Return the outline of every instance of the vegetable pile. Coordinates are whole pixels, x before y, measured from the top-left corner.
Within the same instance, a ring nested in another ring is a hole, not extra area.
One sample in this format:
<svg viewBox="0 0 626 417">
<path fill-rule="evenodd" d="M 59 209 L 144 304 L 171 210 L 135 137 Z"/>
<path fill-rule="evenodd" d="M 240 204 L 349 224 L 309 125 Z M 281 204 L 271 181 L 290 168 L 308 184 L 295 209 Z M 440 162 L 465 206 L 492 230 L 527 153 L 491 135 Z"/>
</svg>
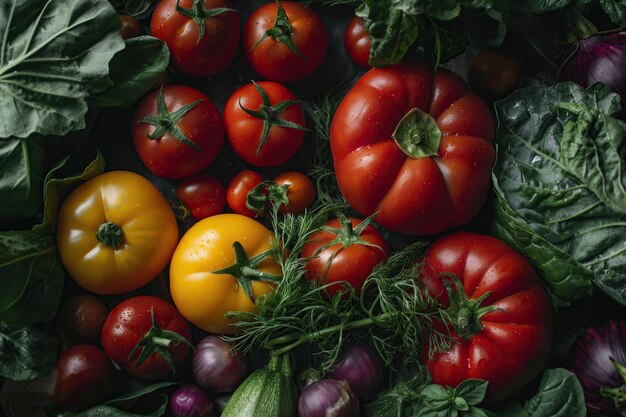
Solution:
<svg viewBox="0 0 626 417">
<path fill-rule="evenodd" d="M 626 194 L 625 49 L 626 3 L 616 0 L 448 0 L 283 0 L 0 0 L 0 255 L 0 404 L 4 416 L 114 417 L 545 417 L 626 416 Z"/>
</svg>

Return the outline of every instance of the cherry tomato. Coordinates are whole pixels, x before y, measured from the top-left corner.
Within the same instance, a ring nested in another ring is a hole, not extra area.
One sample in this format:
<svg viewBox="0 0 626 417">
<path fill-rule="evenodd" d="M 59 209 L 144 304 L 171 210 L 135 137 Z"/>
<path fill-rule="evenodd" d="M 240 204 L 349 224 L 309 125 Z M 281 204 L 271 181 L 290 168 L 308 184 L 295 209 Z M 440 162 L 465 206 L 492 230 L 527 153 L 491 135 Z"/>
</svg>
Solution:
<svg viewBox="0 0 626 417">
<path fill-rule="evenodd" d="M 513 56 L 494 50 L 485 50 L 480 53 L 473 59 L 468 71 L 468 80 L 473 89 L 482 97 L 487 100 L 494 101 L 504 98 L 509 95 L 518 87 L 521 75 L 519 62 Z"/>
<path fill-rule="evenodd" d="M 191 330 L 187 322 L 173 305 L 160 298 L 151 296 L 138 296 L 126 300 L 114 307 L 109 314 L 103 326 L 101 337 L 101 343 L 105 353 L 128 373 L 144 379 L 156 379 L 164 377 L 173 372 L 164 356 L 169 355 L 175 367 L 183 363 L 190 351 Z M 153 352 L 146 358 L 142 358 L 146 353 Z M 138 365 L 136 364 L 140 358 L 145 360 Z"/>
<path fill-rule="evenodd" d="M 142 35 L 142 31 L 139 22 L 131 16 L 124 15 L 120 15 L 121 25 L 121 30 L 120 28 L 121 35 L 123 39 L 128 39 L 136 37 Z"/>
<path fill-rule="evenodd" d="M 361 291 L 365 279 L 369 276 L 376 265 L 384 261 L 388 255 L 388 247 L 380 232 L 370 224 L 363 224 L 362 220 L 355 218 L 337 218 L 329 221 L 323 226 L 327 227 L 311 235 L 309 240 L 302 249 L 302 258 L 313 257 L 307 264 L 307 279 L 317 282 L 321 285 L 338 282 L 346 281 L 354 288 L 357 294 Z M 345 289 L 344 285 L 336 284 L 326 288 L 331 296 Z"/>
<path fill-rule="evenodd" d="M 209 98 L 199 91 L 187 86 L 175 85 L 152 92 L 141 101 L 134 115 L 132 123 L 132 135 L 135 147 L 142 161 L 155 175 L 170 179 L 177 179 L 191 176 L 201 171 L 214 161 L 223 143 L 224 131 L 222 121 L 218 110 Z"/>
<path fill-rule="evenodd" d="M 274 182 L 280 186 L 288 186 L 287 191 L 287 197 L 289 201 L 286 207 L 284 204 L 280 206 L 279 211 L 283 213 L 287 213 L 300 214 L 313 203 L 316 193 L 315 187 L 312 181 L 305 175 L 301 173 L 292 171 L 281 174 L 274 178 Z"/>
<path fill-rule="evenodd" d="M 266 79 L 286 83 L 291 83 L 304 79 L 317 69 L 322 62 L 327 52 L 329 34 L 323 22 L 317 13 L 302 3 L 291 1 L 281 1 L 280 5 L 276 2 L 271 2 L 254 11 L 245 24 L 243 43 L 248 60 L 254 71 Z M 281 6 L 284 13 L 278 13 Z"/>
<path fill-rule="evenodd" d="M 114 392 L 114 379 L 115 371 L 108 357 L 97 347 L 90 345 L 75 345 L 62 352 L 56 363 L 56 380 L 52 396 L 52 400 L 56 407 L 63 410 L 77 411 L 100 403 L 109 399 Z"/>
<path fill-rule="evenodd" d="M 198 220 L 221 213 L 225 206 L 226 202 L 225 190 L 221 183 L 213 176 L 206 174 L 199 174 L 187 179 L 180 184 L 177 189 L 176 194 L 181 201 L 190 211 L 193 217 Z"/>
<path fill-rule="evenodd" d="M 297 99 L 286 87 L 274 82 L 261 82 L 248 84 L 235 91 L 227 101 L 224 111 L 227 138 L 231 146 L 238 156 L 250 164 L 261 167 L 272 167 L 285 163 L 295 155 L 303 143 L 305 132 L 305 119 L 303 110 Z"/>
<path fill-rule="evenodd" d="M 102 300 L 91 295 L 87 294 L 80 294 L 74 296 L 67 301 L 62 303 L 55 318 L 55 325 L 56 333 L 67 343 L 73 344 L 94 341 L 99 338 L 103 324 L 108 314 L 108 309 Z"/>
<path fill-rule="evenodd" d="M 226 0 L 180 0 L 179 5 L 184 11 L 177 10 L 177 0 L 161 0 L 156 7 L 152 16 L 150 27 L 152 35 L 164 41 L 169 47 L 171 54 L 172 64 L 181 71 L 192 76 L 202 77 L 214 75 L 226 69 L 231 63 L 237 52 L 240 39 L 240 25 L 238 13 L 234 11 L 225 11 L 206 18 L 199 15 L 215 13 L 215 9 L 224 8 L 233 9 L 233 4 Z M 203 9 L 200 14 L 195 10 L 196 5 Z"/>
<path fill-rule="evenodd" d="M 252 218 L 256 217 L 259 213 L 248 208 L 246 204 L 248 193 L 254 188 L 263 182 L 263 179 L 259 173 L 251 170 L 244 170 L 239 173 L 232 179 L 227 188 L 226 195 L 226 200 L 228 205 L 233 212 Z"/>
<path fill-rule="evenodd" d="M 369 35 L 365 28 L 364 19 L 358 16 L 356 16 L 351 19 L 346 28 L 344 35 L 344 42 L 345 48 L 349 56 L 354 63 L 363 68 L 370 68 L 369 61 L 371 43 Z"/>
</svg>

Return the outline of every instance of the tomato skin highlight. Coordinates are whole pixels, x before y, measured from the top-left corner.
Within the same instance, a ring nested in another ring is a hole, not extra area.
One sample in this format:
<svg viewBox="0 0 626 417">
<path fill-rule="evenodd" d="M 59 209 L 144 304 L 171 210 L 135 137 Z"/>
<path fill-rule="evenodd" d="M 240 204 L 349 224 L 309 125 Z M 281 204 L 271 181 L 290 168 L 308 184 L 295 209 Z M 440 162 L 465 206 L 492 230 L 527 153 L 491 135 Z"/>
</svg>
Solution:
<svg viewBox="0 0 626 417">
<path fill-rule="evenodd" d="M 364 245 L 356 243 L 342 248 L 342 244 L 335 244 L 326 248 L 322 248 L 337 238 L 337 233 L 321 230 L 313 234 L 302 249 L 302 257 L 313 257 L 306 265 L 307 273 L 306 278 L 311 281 L 316 281 L 321 285 L 343 281 L 350 283 L 358 295 L 365 280 L 371 273 L 375 266 L 387 259 L 389 251 L 388 246 L 380 232 L 370 224 L 366 226 L 360 236 L 362 240 L 378 247 Z M 339 283 L 325 288 L 331 296 L 345 289 L 344 285 Z M 323 225 L 332 228 L 341 228 L 340 219 L 332 219 Z M 349 218 L 352 228 L 356 228 L 363 220 L 355 218 Z"/>
<path fill-rule="evenodd" d="M 115 389 L 114 382 L 115 371 L 109 359 L 102 350 L 92 345 L 73 345 L 60 354 L 56 364 L 56 379 L 51 401 L 61 410 L 76 411 L 98 404 L 107 400 L 113 395 Z"/>
<path fill-rule="evenodd" d="M 364 25 L 364 18 L 355 15 L 349 22 L 344 33 L 344 44 L 346 51 L 353 62 L 360 67 L 367 69 L 371 68 L 369 61 L 371 42 Z"/>
<path fill-rule="evenodd" d="M 170 50 L 172 64 L 181 71 L 189 75 L 197 77 L 205 77 L 217 74 L 229 67 L 237 52 L 240 40 L 240 25 L 238 12 L 226 12 L 205 20 L 205 33 L 198 42 L 200 32 L 199 25 L 188 17 L 180 13 L 176 9 L 177 0 L 161 0 L 153 12 L 150 24 L 151 34 L 165 42 Z M 205 0 L 203 4 L 205 9 L 224 8 L 234 8 L 231 2 L 224 0 Z M 180 0 L 180 6 L 187 9 L 193 8 L 193 0 Z"/>
<path fill-rule="evenodd" d="M 190 211 L 193 217 L 198 220 L 221 213 L 225 207 L 226 201 L 226 196 L 224 188 L 220 182 L 214 177 L 208 174 L 198 174 L 183 181 L 177 188 L 176 194 L 179 199 Z"/>
<path fill-rule="evenodd" d="M 257 153 L 263 134 L 264 121 L 245 112 L 241 107 L 258 112 L 263 103 L 261 96 L 252 83 L 240 88 L 231 95 L 224 108 L 224 118 L 228 142 L 237 155 L 249 164 L 260 167 L 272 167 L 280 165 L 290 160 L 299 150 L 304 140 L 305 131 L 282 126 L 272 126 L 266 141 Z M 287 88 L 278 83 L 272 82 L 259 82 L 258 86 L 266 92 L 272 106 L 285 101 L 297 100 L 296 96 L 291 93 Z M 277 117 L 304 127 L 306 122 L 303 110 L 300 104 L 292 104 L 279 113 Z"/>
<path fill-rule="evenodd" d="M 199 104 L 187 112 L 176 124 L 180 130 L 197 148 L 182 142 L 170 133 L 165 133 L 161 138 L 151 139 L 147 136 L 155 132 L 155 126 L 140 121 L 146 117 L 157 115 L 157 101 L 160 91 L 153 91 L 142 100 L 136 110 L 132 122 L 132 136 L 135 147 L 142 161 L 151 172 L 158 176 L 169 179 L 178 179 L 188 177 L 198 173 L 211 164 L 217 156 L 223 143 L 224 137 L 223 123 L 218 110 L 209 98 L 199 91 L 190 87 L 179 85 L 162 88 L 163 97 L 169 112 L 173 112 L 198 100 L 202 100 Z"/>
<path fill-rule="evenodd" d="M 349 204 L 362 215 L 367 216 L 379 212 L 374 221 L 391 230 L 409 235 L 427 235 L 437 233 L 465 223 L 478 213 L 484 202 L 491 183 L 491 169 L 495 160 L 495 150 L 492 142 L 495 131 L 493 119 L 489 108 L 479 97 L 472 93 L 461 79 L 452 73 L 442 70 L 434 71 L 422 64 L 402 62 L 388 67 L 371 69 L 361 77 L 345 97 L 336 112 L 331 127 L 331 147 L 338 185 Z M 431 115 L 442 134 L 437 155 L 415 159 L 406 155 L 397 145 L 391 136 L 401 119 L 415 107 Z"/>
<path fill-rule="evenodd" d="M 256 218 L 258 214 L 257 212 L 247 207 L 246 203 L 248 194 L 251 190 L 263 182 L 263 177 L 258 172 L 250 170 L 244 170 L 235 175 L 228 185 L 226 192 L 226 200 L 229 207 L 235 213 L 251 218 Z"/>
<path fill-rule="evenodd" d="M 174 214 L 169 204 L 152 183 L 136 173 L 125 171 L 111 171 L 95 177 L 75 189 L 60 206 L 57 221 L 57 245 L 63 265 L 77 284 L 89 291 L 99 294 L 120 294 L 138 289 L 154 279 L 167 265 L 178 241 L 178 228 Z M 98 231 L 102 225 L 110 222 L 120 227 L 123 237 L 120 247 L 115 248 L 98 240 Z"/>
<path fill-rule="evenodd" d="M 424 260 L 424 267 L 421 278 L 430 292 L 445 306 L 451 304 L 442 279 L 442 273 L 453 273 L 461 282 L 469 301 L 490 293 L 480 306 L 497 307 L 480 318 L 482 329 L 469 337 L 461 338 L 453 332 L 456 342 L 448 352 L 436 354 L 428 362 L 428 367 L 434 383 L 446 386 L 456 386 L 465 379 L 475 378 L 489 381 L 486 400 L 494 402 L 508 398 L 529 383 L 540 374 L 548 360 L 552 345 L 553 331 L 553 311 L 551 303 L 537 275 L 525 258 L 501 241 L 489 236 L 472 233 L 456 233 L 437 240 L 429 249 Z"/>
<path fill-rule="evenodd" d="M 312 204 L 315 199 L 316 193 L 315 186 L 308 176 L 296 171 L 288 171 L 280 174 L 274 178 L 274 182 L 281 186 L 288 185 L 287 196 L 289 202 L 286 207 L 283 203 L 279 208 L 279 212 L 284 213 L 301 214 Z"/>
<path fill-rule="evenodd" d="M 171 374 L 172 370 L 160 353 L 152 353 L 147 360 L 137 367 L 134 367 L 141 351 L 136 352 L 130 357 L 132 351 L 142 337 L 148 333 L 152 326 L 151 312 L 153 311 L 157 323 L 162 329 L 172 331 L 192 342 L 191 330 L 187 322 L 174 306 L 161 298 L 150 296 L 137 296 L 123 301 L 112 309 L 104 323 L 101 335 L 101 342 L 103 349 L 107 356 L 117 363 L 128 373 L 143 379 L 152 380 L 162 378 Z M 176 366 L 183 363 L 188 356 L 191 349 L 186 343 L 174 343 L 167 347 Z"/>
<path fill-rule="evenodd" d="M 243 43 L 244 51 L 253 70 L 262 77 L 268 80 L 284 83 L 292 83 L 304 79 L 314 72 L 322 62 L 327 52 L 329 36 L 328 31 L 322 20 L 317 13 L 308 7 L 300 3 L 292 1 L 281 1 L 280 3 L 284 9 L 292 29 L 293 41 L 297 48 L 306 58 L 298 56 L 285 44 L 268 37 L 256 45 L 266 31 L 272 28 L 276 20 L 278 9 L 277 3 L 271 2 L 255 10 L 248 19 L 244 27 Z"/>
</svg>

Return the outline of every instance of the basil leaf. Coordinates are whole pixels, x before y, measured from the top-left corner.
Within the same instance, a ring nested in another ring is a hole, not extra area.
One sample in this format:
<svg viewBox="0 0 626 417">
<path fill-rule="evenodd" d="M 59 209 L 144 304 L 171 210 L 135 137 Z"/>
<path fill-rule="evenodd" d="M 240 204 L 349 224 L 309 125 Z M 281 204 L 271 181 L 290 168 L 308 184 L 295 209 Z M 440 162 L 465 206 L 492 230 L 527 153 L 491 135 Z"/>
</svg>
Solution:
<svg viewBox="0 0 626 417">
<path fill-rule="evenodd" d="M 0 322 L 0 377 L 21 381 L 34 379 L 48 375 L 53 369 L 56 363 L 58 340 L 34 328 L 13 326 Z"/>
<path fill-rule="evenodd" d="M 83 182 L 103 172 L 105 167 L 105 163 L 102 155 L 99 151 L 95 151 L 95 155 L 88 158 L 80 151 L 77 151 L 60 160 L 46 175 L 44 192 L 45 200 L 43 222 L 33 227 L 33 231 L 42 234 L 51 234 L 55 232 L 57 214 L 60 204 L 67 195 L 75 188 Z M 82 166 L 77 173 L 75 167 L 77 164 Z M 90 161 L 87 166 L 84 166 L 85 161 Z"/>
<path fill-rule="evenodd" d="M 391 0 L 366 0 L 363 7 L 357 11 L 357 15 L 363 17 L 365 21 L 365 27 L 370 37 L 371 43 L 369 64 L 373 66 L 386 66 L 397 62 L 402 59 L 410 47 L 415 41 L 419 31 L 416 17 L 406 14 L 400 9 L 391 7 Z"/>
<path fill-rule="evenodd" d="M 0 3 L 0 63 L 0 138 L 15 137 L 25 138 L 36 132 L 45 135 L 62 135 L 84 127 L 87 108 L 86 98 L 89 94 L 101 91 L 110 83 L 108 76 L 108 64 L 113 55 L 124 46 L 119 31 L 119 18 L 107 0 L 8 0 Z"/>
<path fill-rule="evenodd" d="M 170 57 L 169 50 L 165 42 L 150 36 L 139 36 L 125 41 L 127 46 L 115 55 L 110 63 L 110 76 L 114 84 L 104 91 L 90 97 L 89 104 L 101 107 L 127 107 L 131 106 L 151 89 L 167 69 Z"/>
<path fill-rule="evenodd" d="M 626 0 L 600 0 L 600 3 L 605 12 L 612 22 L 619 26 L 626 26 Z"/>
<path fill-rule="evenodd" d="M 57 255 L 53 237 L 40 235 L 30 231 L 23 231 L 15 232 L 0 232 L 0 307 L 0 320 L 12 325 L 28 325 L 51 320 L 55 314 L 62 295 L 64 279 L 64 272 Z"/>
<path fill-rule="evenodd" d="M 156 409 L 148 414 L 137 414 L 130 411 L 126 411 L 106 404 L 98 405 L 79 412 L 69 412 L 58 415 L 60 417 L 159 417 L 164 415 L 167 408 L 168 400 L 168 396 L 163 394 L 158 396 L 158 401 L 155 402 Z"/>
<path fill-rule="evenodd" d="M 565 125 L 573 119 L 572 114 L 555 110 L 555 104 L 563 102 L 580 103 L 592 109 L 598 109 L 609 116 L 619 111 L 619 97 L 600 84 L 595 85 L 586 90 L 573 83 L 563 83 L 553 86 L 521 89 L 508 98 L 497 103 L 497 115 L 499 122 L 497 133 L 498 157 L 493 172 L 494 181 L 500 189 L 499 196 L 501 209 L 499 223 L 514 223 L 515 219 L 507 220 L 507 207 L 501 206 L 504 202 L 531 230 L 570 258 L 574 269 L 579 270 L 577 262 L 590 272 L 595 284 L 620 303 L 626 304 L 626 249 L 623 237 L 626 233 L 626 216 L 613 211 L 598 198 L 586 183 L 582 181 L 561 162 L 560 151 Z M 538 269 L 546 259 L 537 259 L 527 250 L 523 240 L 529 236 L 518 237 L 514 228 L 509 227 L 507 238 L 517 241 L 516 246 Z M 562 271 L 544 268 L 540 273 L 547 282 L 555 283 L 563 281 L 559 286 L 564 289 L 571 277 Z M 576 288 L 575 294 L 580 294 L 580 288 Z M 621 138 L 619 143 L 624 143 L 626 138 Z"/>
<path fill-rule="evenodd" d="M 16 138 L 0 139 L 0 200 L 2 204 L 0 208 L 0 221 L 10 221 L 28 218 L 36 215 L 40 210 L 42 202 L 41 191 L 43 185 L 44 163 L 44 154 L 43 139 L 35 135 L 28 138 L 22 139 Z"/>
<path fill-rule="evenodd" d="M 567 370 L 560 368 L 555 369 L 548 369 L 543 374 L 537 394 L 524 404 L 524 410 L 528 413 L 529 417 L 582 417 L 586 416 L 586 410 L 584 394 L 580 383 L 574 374 Z"/>
<path fill-rule="evenodd" d="M 455 390 L 455 396 L 462 398 L 470 405 L 477 405 L 482 402 L 485 397 L 487 390 L 488 382 L 483 380 L 473 379 L 468 379 L 459 384 L 459 385 Z"/>
</svg>

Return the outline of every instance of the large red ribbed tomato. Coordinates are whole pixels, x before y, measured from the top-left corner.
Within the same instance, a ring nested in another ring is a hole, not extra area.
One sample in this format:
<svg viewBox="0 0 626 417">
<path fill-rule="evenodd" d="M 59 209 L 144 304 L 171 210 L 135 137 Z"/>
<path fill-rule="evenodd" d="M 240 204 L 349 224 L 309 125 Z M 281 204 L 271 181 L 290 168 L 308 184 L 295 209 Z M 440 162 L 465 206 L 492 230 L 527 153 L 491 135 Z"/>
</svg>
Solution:
<svg viewBox="0 0 626 417">
<path fill-rule="evenodd" d="M 375 219 L 381 225 L 391 230 L 413 235 L 433 234 L 465 223 L 480 210 L 490 186 L 490 175 L 495 156 L 492 140 L 494 135 L 494 123 L 488 107 L 479 97 L 472 93 L 458 76 L 443 70 L 433 71 L 421 64 L 404 62 L 384 68 L 372 69 L 362 76 L 342 101 L 334 117 L 331 129 L 331 145 L 337 180 L 342 193 L 353 208 L 365 216 L 379 212 Z"/>
<path fill-rule="evenodd" d="M 539 375 L 546 363 L 551 349 L 553 328 L 553 313 L 550 301 L 535 272 L 526 259 L 503 242 L 493 237 L 472 233 L 457 233 L 440 239 L 431 246 L 424 260 L 422 278 L 430 292 L 443 305 L 447 307 L 453 337 L 457 340 L 448 351 L 434 355 L 428 362 L 428 367 L 434 383 L 455 387 L 469 377 L 488 381 L 487 401 L 492 402 L 507 398 L 522 388 Z"/>
</svg>

